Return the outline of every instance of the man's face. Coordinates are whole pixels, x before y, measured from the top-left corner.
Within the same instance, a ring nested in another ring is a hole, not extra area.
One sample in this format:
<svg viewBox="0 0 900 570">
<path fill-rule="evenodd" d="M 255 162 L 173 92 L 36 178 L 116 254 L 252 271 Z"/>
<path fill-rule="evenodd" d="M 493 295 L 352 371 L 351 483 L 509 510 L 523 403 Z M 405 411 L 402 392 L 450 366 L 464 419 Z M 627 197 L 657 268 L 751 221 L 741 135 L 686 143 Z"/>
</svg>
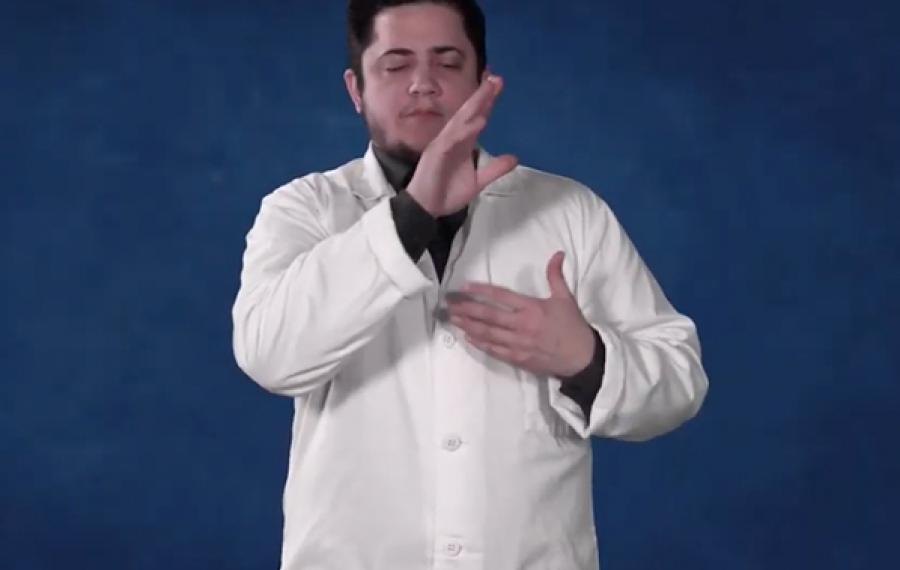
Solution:
<svg viewBox="0 0 900 570">
<path fill-rule="evenodd" d="M 373 42 L 362 54 L 362 69 L 365 80 L 363 92 L 358 90 L 359 82 L 351 70 L 345 71 L 345 82 L 357 111 L 363 115 L 373 142 L 379 147 L 407 159 L 417 159 L 446 123 L 478 86 L 476 74 L 477 63 L 474 48 L 465 33 L 461 16 L 452 8 L 434 3 L 418 3 L 389 8 L 380 12 L 373 21 Z"/>
</svg>

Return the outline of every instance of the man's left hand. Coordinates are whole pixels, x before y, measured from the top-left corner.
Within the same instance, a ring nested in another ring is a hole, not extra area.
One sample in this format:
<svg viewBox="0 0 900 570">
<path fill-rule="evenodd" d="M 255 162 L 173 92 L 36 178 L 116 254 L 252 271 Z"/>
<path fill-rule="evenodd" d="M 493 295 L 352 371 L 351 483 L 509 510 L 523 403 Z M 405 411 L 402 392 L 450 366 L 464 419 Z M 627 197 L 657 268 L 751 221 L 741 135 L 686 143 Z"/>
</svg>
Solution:
<svg viewBox="0 0 900 570">
<path fill-rule="evenodd" d="M 547 274 L 551 295 L 545 299 L 530 297 L 505 288 L 484 283 L 467 283 L 461 296 L 448 296 L 448 309 L 451 322 L 465 332 L 467 341 L 488 354 L 510 364 L 538 374 L 565 378 L 574 375 L 588 366 L 593 358 L 595 341 L 592 329 L 582 314 L 562 275 L 564 252 L 559 251 L 549 260 Z"/>
</svg>

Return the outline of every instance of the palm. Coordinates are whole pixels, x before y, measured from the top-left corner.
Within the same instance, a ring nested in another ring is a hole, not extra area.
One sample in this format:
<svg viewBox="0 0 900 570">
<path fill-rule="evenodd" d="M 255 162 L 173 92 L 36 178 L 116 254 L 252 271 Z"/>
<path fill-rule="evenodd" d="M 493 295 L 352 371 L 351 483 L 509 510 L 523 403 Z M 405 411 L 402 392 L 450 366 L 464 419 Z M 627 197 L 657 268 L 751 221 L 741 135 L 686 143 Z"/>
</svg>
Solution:
<svg viewBox="0 0 900 570">
<path fill-rule="evenodd" d="M 511 155 L 500 156 L 477 171 L 471 157 L 478 135 L 483 129 L 494 100 L 502 85 L 498 78 L 492 78 L 484 83 L 457 112 L 424 151 L 408 188 L 409 193 L 434 216 L 441 216 L 457 212 L 465 206 L 484 188 L 493 181 L 512 170 L 518 161 Z"/>
<path fill-rule="evenodd" d="M 453 164 L 449 166 L 451 170 L 448 177 L 444 205 L 444 210 L 451 213 L 462 209 L 465 205 L 469 203 L 479 191 L 476 172 L 470 152 L 468 156 L 464 155 L 458 158 L 454 157 Z"/>
</svg>

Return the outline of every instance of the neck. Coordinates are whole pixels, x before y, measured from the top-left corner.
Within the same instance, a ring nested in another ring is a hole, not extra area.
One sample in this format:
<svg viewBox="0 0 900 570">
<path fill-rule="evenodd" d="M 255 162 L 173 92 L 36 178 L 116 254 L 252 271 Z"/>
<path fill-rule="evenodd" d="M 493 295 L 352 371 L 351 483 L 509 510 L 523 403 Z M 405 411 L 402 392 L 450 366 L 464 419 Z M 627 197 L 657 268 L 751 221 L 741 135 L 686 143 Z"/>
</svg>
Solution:
<svg viewBox="0 0 900 570">
<path fill-rule="evenodd" d="M 373 142 L 373 148 L 376 154 L 380 158 L 388 160 L 395 163 L 401 164 L 406 167 L 414 168 L 420 159 L 421 154 L 405 146 L 400 146 L 392 148 L 386 147 Z"/>
<path fill-rule="evenodd" d="M 384 148 L 379 146 L 373 142 L 373 151 L 384 172 L 386 178 L 391 185 L 398 191 L 406 185 L 411 174 L 415 170 L 419 157 L 415 155 Z"/>
</svg>

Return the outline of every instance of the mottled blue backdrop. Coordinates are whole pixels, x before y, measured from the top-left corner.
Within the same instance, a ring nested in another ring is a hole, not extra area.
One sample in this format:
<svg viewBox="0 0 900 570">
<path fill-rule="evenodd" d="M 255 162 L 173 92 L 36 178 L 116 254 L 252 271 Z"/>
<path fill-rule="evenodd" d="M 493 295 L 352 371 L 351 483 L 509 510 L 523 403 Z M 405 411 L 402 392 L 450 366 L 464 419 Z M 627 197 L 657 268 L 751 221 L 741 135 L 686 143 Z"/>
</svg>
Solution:
<svg viewBox="0 0 900 570">
<path fill-rule="evenodd" d="M 581 179 L 611 204 L 674 304 L 698 323 L 711 388 L 702 414 L 678 432 L 641 445 L 595 440 L 595 504 L 603 570 L 895 568 L 899 478 L 900 360 L 897 342 L 900 180 L 900 4 L 891 1 L 769 0 L 602 1 L 486 0 L 490 64 L 508 82 L 483 142 L 491 152 L 516 152 L 524 163 Z M 143 569 L 275 569 L 279 560 L 281 500 L 289 440 L 290 401 L 264 393 L 237 369 L 230 350 L 230 307 L 237 288 L 243 242 L 263 195 L 295 176 L 335 166 L 363 153 L 367 138 L 341 85 L 344 53 L 342 1 L 43 1 L 4 1 L 0 10 L 3 320 L 0 408 L 0 569 L 54 568 Z"/>
</svg>

